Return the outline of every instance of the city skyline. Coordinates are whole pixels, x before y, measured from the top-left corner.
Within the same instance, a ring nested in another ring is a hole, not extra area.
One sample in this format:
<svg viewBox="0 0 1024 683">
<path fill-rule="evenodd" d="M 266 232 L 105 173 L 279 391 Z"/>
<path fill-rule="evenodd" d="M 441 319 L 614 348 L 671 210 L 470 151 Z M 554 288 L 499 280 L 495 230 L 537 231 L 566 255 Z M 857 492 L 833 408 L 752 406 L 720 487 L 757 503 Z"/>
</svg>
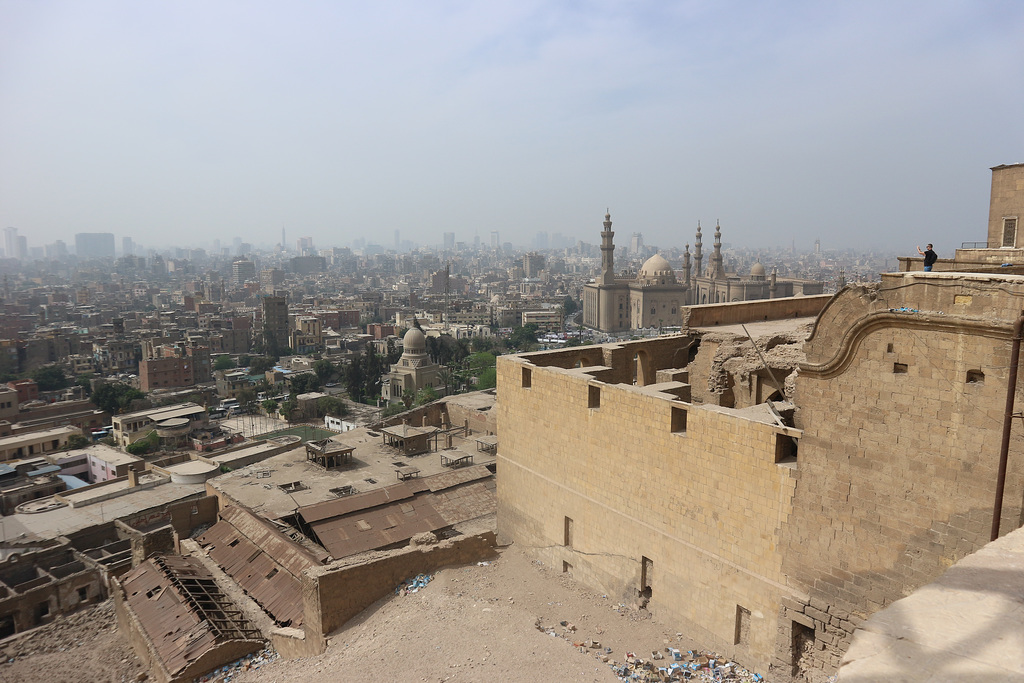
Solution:
<svg viewBox="0 0 1024 683">
<path fill-rule="evenodd" d="M 1020 161 L 1024 140 L 1015 120 L 1024 92 L 1006 85 L 1024 80 L 1018 36 L 1024 26 L 1024 9 L 1012 4 L 956 3 L 827 7 L 793 2 L 780 9 L 744 2 L 575 6 L 567 3 L 453 4 L 440 8 L 398 3 L 393 6 L 240 4 L 149 6 L 112 2 L 107 13 L 73 3 L 0 3 L 0 94 L 7 104 L 0 115 L 0 226 L 16 227 L 32 247 L 72 239 L 76 233 L 109 233 L 151 246 L 229 242 L 236 236 L 252 244 L 278 244 L 282 228 L 321 247 L 342 246 L 362 237 L 390 248 L 395 230 L 411 243 L 436 246 L 451 231 L 459 242 L 490 244 L 490 234 L 524 247 L 539 231 L 593 243 L 606 206 L 622 234 L 642 233 L 647 244 L 680 246 L 691 238 L 698 220 L 707 228 L 720 219 L 730 243 L 754 247 L 822 243 L 911 253 L 917 243 L 933 242 L 940 254 L 984 237 L 991 166 Z"/>
</svg>

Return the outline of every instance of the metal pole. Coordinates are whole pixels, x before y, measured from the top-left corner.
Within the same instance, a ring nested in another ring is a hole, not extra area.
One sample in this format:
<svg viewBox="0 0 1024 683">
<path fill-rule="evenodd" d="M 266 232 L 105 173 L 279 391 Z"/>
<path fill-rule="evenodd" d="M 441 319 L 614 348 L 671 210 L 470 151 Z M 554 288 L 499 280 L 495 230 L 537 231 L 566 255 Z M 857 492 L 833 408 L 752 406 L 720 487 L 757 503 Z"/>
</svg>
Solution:
<svg viewBox="0 0 1024 683">
<path fill-rule="evenodd" d="M 1006 400 L 1003 422 L 1003 428 L 997 479 L 991 534 L 991 541 L 996 540 L 999 536 L 1001 513 L 1005 484 L 1014 405 L 1017 383 L 1020 350 L 1024 328 L 1024 311 L 1021 316 L 1015 321 L 1013 328 L 1014 337 L 1012 341 Z"/>
</svg>

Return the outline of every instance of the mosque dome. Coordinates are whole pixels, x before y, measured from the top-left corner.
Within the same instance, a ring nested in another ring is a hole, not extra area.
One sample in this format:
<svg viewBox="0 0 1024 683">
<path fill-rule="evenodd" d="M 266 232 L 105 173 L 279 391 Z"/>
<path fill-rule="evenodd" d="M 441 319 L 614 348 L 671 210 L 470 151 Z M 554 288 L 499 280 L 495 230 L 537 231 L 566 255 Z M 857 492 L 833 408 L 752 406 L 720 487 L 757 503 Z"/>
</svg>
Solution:
<svg viewBox="0 0 1024 683">
<path fill-rule="evenodd" d="M 426 342 L 425 334 L 416 328 L 410 328 L 403 337 L 403 351 L 406 353 L 421 353 L 425 352 Z"/>
<path fill-rule="evenodd" d="M 647 260 L 640 269 L 639 276 L 639 280 L 656 284 L 676 284 L 676 278 L 675 272 L 667 260 L 658 253 Z"/>
<path fill-rule="evenodd" d="M 756 280 L 765 279 L 766 273 L 764 266 L 760 262 L 756 262 L 751 268 L 750 273 L 751 278 Z"/>
</svg>

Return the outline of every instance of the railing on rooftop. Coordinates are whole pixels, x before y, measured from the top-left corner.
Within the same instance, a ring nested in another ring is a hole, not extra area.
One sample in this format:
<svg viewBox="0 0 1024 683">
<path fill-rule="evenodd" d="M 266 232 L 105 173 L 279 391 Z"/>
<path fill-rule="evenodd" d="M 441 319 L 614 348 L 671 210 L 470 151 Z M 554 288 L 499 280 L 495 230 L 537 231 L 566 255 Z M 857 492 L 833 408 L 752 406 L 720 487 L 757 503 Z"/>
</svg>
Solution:
<svg viewBox="0 0 1024 683">
<path fill-rule="evenodd" d="M 988 248 L 988 242 L 962 242 L 961 249 L 983 249 Z"/>
</svg>

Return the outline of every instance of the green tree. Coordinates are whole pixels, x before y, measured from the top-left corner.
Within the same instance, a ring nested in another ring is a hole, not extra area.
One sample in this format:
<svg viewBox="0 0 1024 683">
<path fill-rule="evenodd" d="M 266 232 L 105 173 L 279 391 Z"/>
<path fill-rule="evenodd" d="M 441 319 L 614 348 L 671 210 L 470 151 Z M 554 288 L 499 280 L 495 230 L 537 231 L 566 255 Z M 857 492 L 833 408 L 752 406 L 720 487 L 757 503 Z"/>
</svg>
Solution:
<svg viewBox="0 0 1024 683">
<path fill-rule="evenodd" d="M 97 388 L 92 397 L 92 401 L 100 408 L 112 414 L 125 413 L 134 400 L 145 399 L 145 394 L 138 390 L 124 383 L 115 382 L 104 384 Z"/>
<path fill-rule="evenodd" d="M 284 418 L 290 421 L 293 415 L 298 409 L 298 402 L 293 400 L 287 400 L 280 405 L 279 412 Z"/>
<path fill-rule="evenodd" d="M 437 391 L 432 387 L 427 387 L 420 389 L 416 394 L 415 406 L 421 406 L 434 401 L 439 398 Z"/>
<path fill-rule="evenodd" d="M 273 368 L 277 361 L 267 356 L 257 356 L 250 359 L 249 370 L 250 374 L 261 374 Z"/>
<path fill-rule="evenodd" d="M 535 324 L 531 323 L 514 329 L 508 340 L 508 343 L 510 347 L 519 351 L 528 351 L 535 347 L 537 343 L 537 334 L 539 327 Z"/>
<path fill-rule="evenodd" d="M 257 398 L 256 393 L 252 388 L 243 388 L 238 393 L 236 397 L 243 412 L 248 413 L 252 412 Z"/>
<path fill-rule="evenodd" d="M 291 395 L 298 395 L 318 391 L 320 387 L 320 380 L 316 374 L 305 373 L 292 376 L 289 381 Z"/>
<path fill-rule="evenodd" d="M 236 367 L 235 361 L 229 355 L 221 355 L 215 360 L 213 366 L 214 370 L 220 370 L 220 371 L 232 369 Z"/>
<path fill-rule="evenodd" d="M 566 320 L 567 320 L 579 310 L 579 306 L 575 300 L 570 296 L 566 296 L 563 302 L 563 313 Z"/>
<path fill-rule="evenodd" d="M 264 410 L 266 414 L 271 415 L 275 413 L 279 409 L 279 404 L 276 400 L 272 399 L 268 399 L 263 401 L 261 405 Z"/>
<path fill-rule="evenodd" d="M 318 360 L 313 364 L 313 369 L 321 383 L 325 383 L 331 379 L 335 373 L 335 367 L 329 360 L 324 359 Z"/>
<path fill-rule="evenodd" d="M 54 391 L 68 387 L 68 379 L 62 369 L 55 365 L 50 365 L 38 368 L 31 373 L 30 376 L 37 384 L 40 391 Z"/>
<path fill-rule="evenodd" d="M 17 378 L 19 364 L 16 351 L 12 354 L 10 348 L 0 348 L 0 381 L 5 383 Z"/>
<path fill-rule="evenodd" d="M 71 434 L 69 437 L 66 450 L 72 450 L 84 448 L 90 445 L 90 439 L 80 434 Z"/>
<path fill-rule="evenodd" d="M 335 417 L 342 417 L 348 414 L 348 410 L 343 400 L 339 398 L 330 396 L 325 396 L 317 400 L 317 408 L 320 415 L 327 415 Z"/>
<path fill-rule="evenodd" d="M 483 370 L 477 375 L 476 388 L 479 390 L 488 389 L 496 387 L 496 368 L 490 367 Z"/>
<path fill-rule="evenodd" d="M 403 392 L 401 398 L 402 403 L 406 409 L 410 409 L 415 401 L 416 395 L 414 391 L 410 388 L 406 388 Z"/>
<path fill-rule="evenodd" d="M 86 396 L 90 396 L 92 392 L 92 383 L 91 381 L 95 375 L 92 373 L 85 373 L 76 377 L 75 384 L 82 387 L 83 387 Z"/>
</svg>

